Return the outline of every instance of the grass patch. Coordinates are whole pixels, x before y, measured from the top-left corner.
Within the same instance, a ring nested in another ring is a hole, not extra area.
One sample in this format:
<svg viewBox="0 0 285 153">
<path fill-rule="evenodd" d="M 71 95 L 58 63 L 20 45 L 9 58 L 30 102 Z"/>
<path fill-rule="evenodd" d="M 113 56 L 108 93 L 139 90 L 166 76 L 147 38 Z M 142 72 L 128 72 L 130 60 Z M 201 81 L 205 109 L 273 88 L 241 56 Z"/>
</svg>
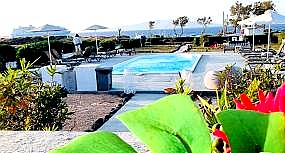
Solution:
<svg viewBox="0 0 285 153">
<path fill-rule="evenodd" d="M 204 47 L 193 47 L 191 50 L 191 52 L 214 52 L 223 51 L 223 48 L 218 48 Z"/>
<path fill-rule="evenodd" d="M 147 46 L 139 48 L 136 48 L 137 53 L 138 52 L 145 53 L 170 53 L 174 50 L 177 49 L 178 45 L 150 45 L 152 46 Z"/>
</svg>

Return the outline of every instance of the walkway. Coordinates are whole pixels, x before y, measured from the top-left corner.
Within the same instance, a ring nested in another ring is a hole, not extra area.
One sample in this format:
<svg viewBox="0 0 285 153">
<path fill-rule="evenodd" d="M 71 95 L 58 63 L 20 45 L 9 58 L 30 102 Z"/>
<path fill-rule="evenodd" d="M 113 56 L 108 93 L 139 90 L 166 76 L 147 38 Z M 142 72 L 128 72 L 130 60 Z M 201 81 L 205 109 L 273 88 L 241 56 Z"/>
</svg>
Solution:
<svg viewBox="0 0 285 153">
<path fill-rule="evenodd" d="M 167 96 L 164 94 L 136 94 L 135 96 L 131 98 L 131 100 L 126 103 L 120 110 L 103 125 L 99 130 L 109 131 L 114 132 L 127 132 L 128 130 L 117 118 L 116 120 L 116 116 L 124 112 L 137 109 L 142 107 L 148 104 L 152 103 L 158 99 L 163 98 L 161 97 Z"/>
</svg>

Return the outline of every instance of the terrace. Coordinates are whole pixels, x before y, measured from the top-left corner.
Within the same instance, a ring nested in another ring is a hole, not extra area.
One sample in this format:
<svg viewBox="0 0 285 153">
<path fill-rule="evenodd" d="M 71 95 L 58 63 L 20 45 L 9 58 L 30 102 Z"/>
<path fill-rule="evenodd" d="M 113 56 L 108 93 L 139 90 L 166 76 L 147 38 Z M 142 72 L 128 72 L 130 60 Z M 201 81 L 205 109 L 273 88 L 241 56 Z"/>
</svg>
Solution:
<svg viewBox="0 0 285 153">
<path fill-rule="evenodd" d="M 133 79 L 131 80 L 135 91 L 137 92 L 133 98 L 128 102 L 111 118 L 98 130 L 103 130 L 115 132 L 128 142 L 133 145 L 139 150 L 143 152 L 147 151 L 146 147 L 140 143 L 137 139 L 133 138 L 129 132 L 115 117 L 123 112 L 140 108 L 155 101 L 160 98 L 166 96 L 163 91 L 164 88 L 169 87 L 175 87 L 175 82 L 178 78 L 178 73 L 147 73 L 143 74 L 133 74 Z M 64 132 L 66 131 L 49 133 L 45 132 L 24 132 L 26 133 L 12 132 L 1 132 L 1 140 L 5 140 L 0 145 L 1 151 L 7 152 L 4 148 L 12 149 L 14 145 L 20 146 L 13 151 L 23 152 L 27 149 L 30 149 L 34 152 L 44 152 L 66 143 L 76 136 L 86 134 L 86 132 Z M 211 70 L 219 70 L 227 65 L 234 64 L 237 66 L 244 67 L 245 63 L 244 59 L 237 53 L 207 52 L 195 53 L 196 54 L 202 55 L 195 68 L 188 79 L 190 79 L 192 89 L 196 91 L 213 91 L 206 88 L 203 80 L 206 73 Z M 137 57 L 146 56 L 150 56 L 152 55 L 143 53 L 132 56 L 116 56 L 100 62 L 94 62 L 101 67 L 113 67 L 118 64 Z M 119 92 L 124 90 L 126 81 L 124 80 L 125 76 L 124 75 L 112 74 L 112 88 L 109 92 Z M 13 139 L 7 139 L 10 137 L 17 137 L 17 139 L 24 141 L 16 141 Z M 37 147 L 40 145 L 44 145 L 44 147 Z M 192 54 L 191 52 L 186 54 Z M 20 142 L 23 145 L 19 145 Z M 33 140 L 37 139 L 37 141 Z"/>
</svg>

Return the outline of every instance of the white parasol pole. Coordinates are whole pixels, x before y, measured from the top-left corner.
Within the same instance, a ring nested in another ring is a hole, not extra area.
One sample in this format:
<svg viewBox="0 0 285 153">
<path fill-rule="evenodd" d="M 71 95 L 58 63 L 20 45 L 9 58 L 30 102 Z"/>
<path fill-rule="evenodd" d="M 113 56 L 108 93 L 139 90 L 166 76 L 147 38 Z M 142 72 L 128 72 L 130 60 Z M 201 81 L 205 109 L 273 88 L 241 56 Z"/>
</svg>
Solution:
<svg viewBox="0 0 285 153">
<path fill-rule="evenodd" d="M 268 32 L 268 40 L 267 53 L 267 60 L 269 56 L 268 53 L 269 55 L 270 45 L 270 33 L 271 25 L 269 23 Z"/>
<path fill-rule="evenodd" d="M 48 35 L 48 43 L 49 55 L 50 61 L 50 65 L 52 65 L 52 60 L 51 55 L 52 57 L 51 52 L 51 50 L 49 37 L 49 33 L 47 33 Z"/>
<path fill-rule="evenodd" d="M 97 55 L 98 53 L 99 48 L 98 50 L 98 44 L 97 40 L 96 29 L 95 31 L 95 35 L 96 47 Z"/>
<path fill-rule="evenodd" d="M 255 51 L 255 24 L 253 24 L 253 51 Z"/>
</svg>

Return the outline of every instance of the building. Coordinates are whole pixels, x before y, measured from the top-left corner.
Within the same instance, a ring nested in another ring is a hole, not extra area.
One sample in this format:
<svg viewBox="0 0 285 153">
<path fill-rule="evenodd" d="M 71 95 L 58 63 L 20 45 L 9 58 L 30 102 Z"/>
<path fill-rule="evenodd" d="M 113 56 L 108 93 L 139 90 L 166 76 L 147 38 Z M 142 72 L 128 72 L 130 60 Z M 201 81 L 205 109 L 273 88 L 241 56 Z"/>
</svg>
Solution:
<svg viewBox="0 0 285 153">
<path fill-rule="evenodd" d="M 37 28 L 31 25 L 27 27 L 20 27 L 16 29 L 14 29 L 11 35 L 11 38 L 22 38 L 29 37 L 46 36 L 48 33 L 51 36 L 68 36 L 70 35 L 70 31 L 63 27 L 51 25 L 50 25 L 47 24 Z"/>
<path fill-rule="evenodd" d="M 241 34 L 243 36 L 252 36 L 253 34 L 253 29 L 254 31 L 254 35 L 264 35 L 264 26 L 260 26 L 256 25 L 255 27 L 246 25 L 241 25 L 240 35 Z"/>
</svg>

